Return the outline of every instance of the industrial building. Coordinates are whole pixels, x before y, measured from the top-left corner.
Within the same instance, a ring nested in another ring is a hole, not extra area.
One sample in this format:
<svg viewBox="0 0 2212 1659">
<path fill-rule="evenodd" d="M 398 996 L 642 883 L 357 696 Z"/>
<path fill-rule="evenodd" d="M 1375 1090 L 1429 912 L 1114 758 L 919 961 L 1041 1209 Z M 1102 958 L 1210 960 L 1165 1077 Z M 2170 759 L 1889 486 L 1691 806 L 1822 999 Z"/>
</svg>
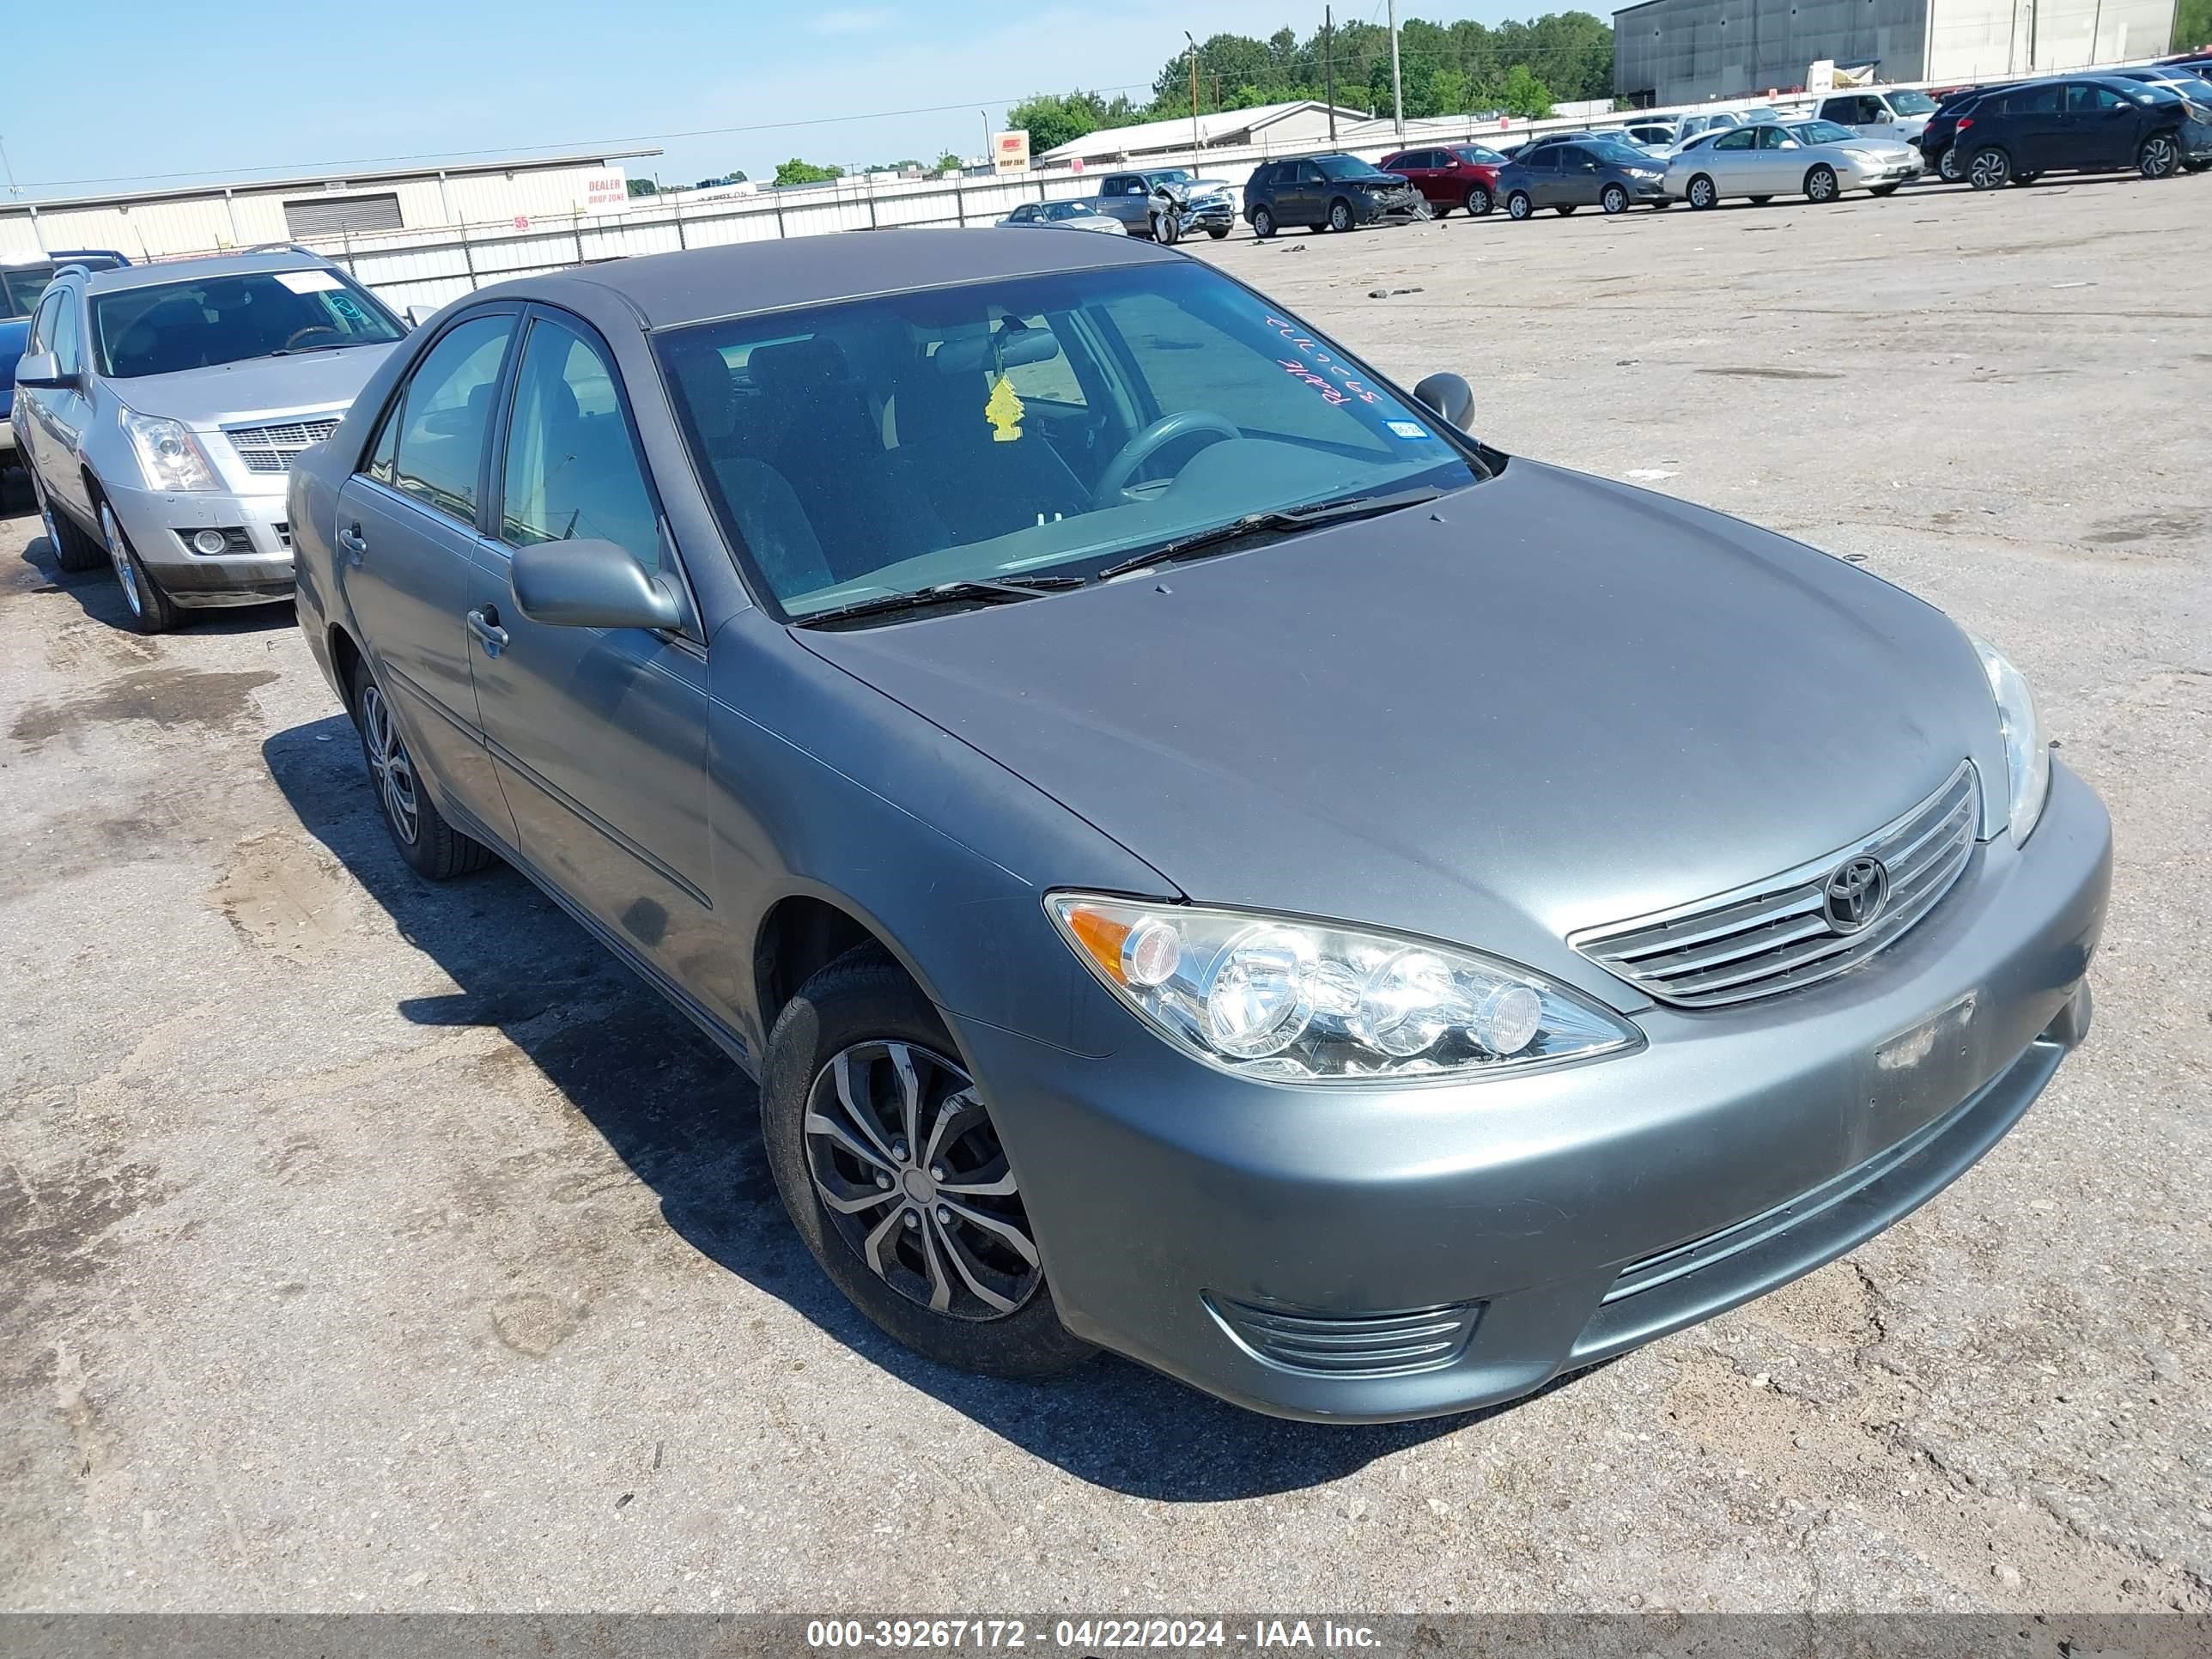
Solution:
<svg viewBox="0 0 2212 1659">
<path fill-rule="evenodd" d="M 1158 120 L 1094 131 L 1035 156 L 1033 165 L 1045 167 L 1139 161 L 1170 155 L 1187 155 L 1192 149 L 1194 131 L 1200 148 L 1237 148 L 1263 145 L 1278 149 L 1329 143 L 1332 110 L 1324 101 L 1304 100 Z M 1339 106 L 1333 112 L 1339 127 L 1370 121 L 1370 112 Z"/>
<path fill-rule="evenodd" d="M 624 211 L 629 204 L 626 161 L 660 153 L 645 150 L 501 160 L 161 189 L 40 201 L 0 200 L 0 257 L 34 256 L 52 250 L 112 247 L 137 260 L 288 241 L 318 243 L 494 223 L 524 227 L 530 221 Z"/>
<path fill-rule="evenodd" d="M 2148 58 L 2168 50 L 2176 0 L 1647 0 L 1614 13 L 1615 92 L 1642 105 L 1663 106 L 1803 88 L 1811 65 L 1825 59 L 1843 66 L 1877 65 L 1881 82 L 1957 83 Z"/>
</svg>

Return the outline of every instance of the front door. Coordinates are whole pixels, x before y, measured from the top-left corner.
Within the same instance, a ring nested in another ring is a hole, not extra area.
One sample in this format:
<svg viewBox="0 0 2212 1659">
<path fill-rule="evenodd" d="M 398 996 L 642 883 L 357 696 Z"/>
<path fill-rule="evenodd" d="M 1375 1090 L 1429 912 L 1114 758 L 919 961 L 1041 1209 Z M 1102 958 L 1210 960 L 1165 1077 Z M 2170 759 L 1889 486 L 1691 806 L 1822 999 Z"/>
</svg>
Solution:
<svg viewBox="0 0 2212 1659">
<path fill-rule="evenodd" d="M 1802 191 L 1809 167 L 1800 143 L 1778 125 L 1764 124 L 1752 130 L 1757 133 L 1756 162 L 1761 194 L 1781 194 Z"/>
<path fill-rule="evenodd" d="M 1767 193 L 1760 183 L 1757 128 L 1738 127 L 1727 131 L 1701 148 L 1709 156 L 1703 169 L 1711 176 L 1720 194 L 1725 197 Z"/>
<path fill-rule="evenodd" d="M 714 932 L 708 867 L 706 648 L 686 631 L 554 626 L 531 621 L 514 602 L 509 574 L 513 548 L 572 538 L 615 542 L 680 592 L 684 586 L 609 356 L 585 324 L 533 309 L 515 373 L 507 421 L 495 444 L 501 457 L 496 538 L 481 542 L 471 580 L 469 642 L 482 720 L 526 857 L 601 924 L 677 981 L 728 1007 L 732 975 L 740 970 Z"/>
<path fill-rule="evenodd" d="M 2110 87 L 2092 83 L 2071 83 L 2067 88 L 2057 147 L 2072 159 L 2055 161 L 2052 165 L 2101 167 L 2125 166 L 2134 159 L 2135 106 Z"/>
<path fill-rule="evenodd" d="M 396 712 L 410 753 L 448 795 L 501 839 L 512 841 L 513 823 L 483 743 L 470 671 L 465 623 L 495 393 L 520 314 L 512 307 L 470 313 L 453 323 L 422 357 L 385 412 L 365 466 L 341 489 L 337 522 L 337 580 L 357 626 L 378 685 Z"/>
<path fill-rule="evenodd" d="M 1560 146 L 1559 186 L 1553 204 L 1580 207 L 1597 204 L 1604 179 L 1596 155 L 1580 145 Z"/>
<path fill-rule="evenodd" d="M 43 343 L 54 357 L 59 375 L 77 377 L 76 384 L 40 389 L 33 394 L 34 416 L 40 432 L 36 443 L 42 483 L 51 495 L 73 507 L 78 519 L 91 520 L 91 500 L 77 457 L 81 435 L 92 414 L 84 381 L 88 356 L 84 349 L 82 301 L 76 287 L 64 287 L 57 295 L 49 337 Z"/>
</svg>

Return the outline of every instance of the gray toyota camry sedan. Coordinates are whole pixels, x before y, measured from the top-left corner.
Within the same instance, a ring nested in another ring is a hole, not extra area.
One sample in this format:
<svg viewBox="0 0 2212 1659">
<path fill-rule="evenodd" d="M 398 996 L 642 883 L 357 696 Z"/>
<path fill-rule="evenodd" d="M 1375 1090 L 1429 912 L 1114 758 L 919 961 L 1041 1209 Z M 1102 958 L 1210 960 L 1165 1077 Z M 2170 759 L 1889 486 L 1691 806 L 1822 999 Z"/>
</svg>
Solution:
<svg viewBox="0 0 2212 1659">
<path fill-rule="evenodd" d="M 2051 755 L 2022 676 L 1936 609 L 1847 563 L 1706 509 L 1503 453 L 1468 435 L 1466 383 L 1442 374 L 1407 393 L 1285 309 L 1206 264 L 1138 240 L 918 231 L 702 250 L 521 279 L 454 302 L 397 349 L 289 483 L 302 627 L 360 732 L 369 778 L 403 857 L 432 879 L 506 860 L 672 1000 L 757 1079 L 764 1146 L 794 1224 L 827 1274 L 884 1329 L 937 1360 L 1007 1376 L 1048 1373 L 1106 1346 L 1261 1412 L 1338 1421 L 1418 1418 L 1502 1401 L 1801 1276 L 1929 1200 L 2007 1132 L 2082 1036 L 2109 880 L 2109 824 L 2096 796 Z"/>
</svg>

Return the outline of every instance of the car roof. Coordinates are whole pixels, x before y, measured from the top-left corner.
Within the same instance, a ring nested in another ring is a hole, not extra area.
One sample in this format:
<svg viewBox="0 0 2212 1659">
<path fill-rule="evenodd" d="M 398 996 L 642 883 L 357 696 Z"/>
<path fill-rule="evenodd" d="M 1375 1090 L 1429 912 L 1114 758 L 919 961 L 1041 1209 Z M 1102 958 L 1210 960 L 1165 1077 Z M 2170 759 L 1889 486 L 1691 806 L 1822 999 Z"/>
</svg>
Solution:
<svg viewBox="0 0 2212 1659">
<path fill-rule="evenodd" d="M 649 328 L 665 328 L 741 315 L 981 281 L 1171 261 L 1185 258 L 1145 240 L 1098 237 L 1000 238 L 967 229 L 904 229 L 801 237 L 642 256 L 521 279 L 485 289 L 475 297 L 534 297 L 591 314 L 614 295 Z"/>
<path fill-rule="evenodd" d="M 278 251 L 209 257 L 131 266 L 89 273 L 87 283 L 88 293 L 103 293 L 208 277 L 307 269 L 336 269 L 333 262 L 304 251 Z"/>
</svg>

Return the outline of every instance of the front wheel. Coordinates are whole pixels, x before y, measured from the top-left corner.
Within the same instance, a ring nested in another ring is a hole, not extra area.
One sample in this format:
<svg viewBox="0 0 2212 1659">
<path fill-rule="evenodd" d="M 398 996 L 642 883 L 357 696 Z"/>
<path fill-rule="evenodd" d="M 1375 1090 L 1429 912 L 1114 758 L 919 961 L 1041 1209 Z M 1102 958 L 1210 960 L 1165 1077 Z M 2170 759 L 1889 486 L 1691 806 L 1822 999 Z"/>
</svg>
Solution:
<svg viewBox="0 0 2212 1659">
<path fill-rule="evenodd" d="M 830 1279 L 873 1323 L 910 1348 L 942 1364 L 996 1376 L 1045 1377 L 1087 1360 L 1095 1351 L 1064 1329 L 1056 1312 L 1024 1199 L 988 1109 L 933 1005 L 897 964 L 873 947 L 861 947 L 814 974 L 778 1017 L 767 1044 L 760 1107 L 766 1155 L 785 1206 L 800 1237 Z"/>
<path fill-rule="evenodd" d="M 1507 202 L 1507 211 L 1510 218 L 1516 221 L 1525 221 L 1532 216 L 1534 210 L 1533 199 L 1525 192 L 1516 191 L 1510 194 Z"/>
<path fill-rule="evenodd" d="M 1354 222 L 1352 209 L 1346 201 L 1340 198 L 1331 203 L 1328 214 L 1328 227 L 1333 233 L 1346 233 L 1352 229 Z"/>
<path fill-rule="evenodd" d="M 1465 199 L 1465 209 L 1469 216 L 1474 217 L 1486 216 L 1492 211 L 1494 204 L 1491 190 L 1479 184 L 1469 188 Z"/>
<path fill-rule="evenodd" d="M 1967 169 L 1968 182 L 1975 191 L 1989 191 L 2003 187 L 2012 173 L 2009 158 L 2003 150 L 1990 146 L 1980 150 L 1973 155 Z"/>
<path fill-rule="evenodd" d="M 1808 200 L 1816 204 L 1833 203 L 1840 195 L 1838 177 L 1832 167 L 1821 163 L 1809 169 L 1803 181 L 1803 191 Z"/>
<path fill-rule="evenodd" d="M 177 607 L 151 578 L 115 516 L 112 507 L 104 497 L 96 497 L 104 547 L 125 598 L 131 627 L 143 635 L 167 632 L 177 626 L 180 619 Z"/>
<path fill-rule="evenodd" d="M 1710 210 L 1716 206 L 1719 198 L 1715 183 L 1709 175 L 1698 174 L 1690 181 L 1687 192 L 1687 200 L 1693 210 Z"/>
<path fill-rule="evenodd" d="M 1270 210 L 1264 206 L 1255 206 L 1249 216 L 1255 238 L 1267 240 L 1273 236 L 1277 229 L 1276 222 Z"/>
<path fill-rule="evenodd" d="M 1601 205 L 1603 212 L 1609 216 L 1620 214 L 1626 211 L 1630 204 L 1626 191 L 1618 185 L 1607 185 L 1601 195 Z"/>
<path fill-rule="evenodd" d="M 1176 217 L 1171 214 L 1157 217 L 1153 222 L 1153 239 L 1162 246 L 1172 246 L 1180 240 L 1181 229 Z"/>
<path fill-rule="evenodd" d="M 2172 133 L 2155 133 L 2145 140 L 2139 152 L 2137 164 L 2140 175 L 2147 179 L 2159 179 L 2173 176 L 2179 168 L 2181 155 L 2179 144 Z"/>
</svg>

